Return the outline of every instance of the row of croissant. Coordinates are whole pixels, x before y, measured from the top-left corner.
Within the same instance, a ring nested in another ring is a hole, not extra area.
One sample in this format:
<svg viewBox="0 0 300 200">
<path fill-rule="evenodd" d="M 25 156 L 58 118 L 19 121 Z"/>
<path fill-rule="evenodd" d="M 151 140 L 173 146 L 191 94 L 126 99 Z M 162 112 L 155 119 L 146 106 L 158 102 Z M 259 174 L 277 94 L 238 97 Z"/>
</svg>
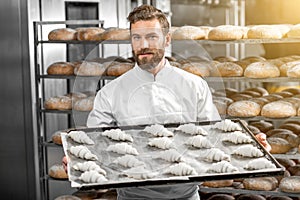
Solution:
<svg viewBox="0 0 300 200">
<path fill-rule="evenodd" d="M 300 24 L 275 24 L 271 25 L 258 25 L 244 26 L 226 25 L 222 25 L 214 27 L 210 26 L 191 26 L 189 25 L 178 27 L 171 26 L 171 35 L 172 39 L 177 40 L 184 40 L 188 39 L 193 40 L 201 40 L 205 39 L 212 40 L 223 40 L 256 39 L 270 39 L 293 38 L 300 38 Z M 122 40 L 130 40 L 130 34 L 129 29 L 125 28 L 110 27 L 106 29 L 98 27 L 81 27 L 79 28 L 59 28 L 52 30 L 48 33 L 48 39 L 54 41 L 56 40 L 61 41 L 70 41 L 74 40 L 85 41 Z"/>
</svg>

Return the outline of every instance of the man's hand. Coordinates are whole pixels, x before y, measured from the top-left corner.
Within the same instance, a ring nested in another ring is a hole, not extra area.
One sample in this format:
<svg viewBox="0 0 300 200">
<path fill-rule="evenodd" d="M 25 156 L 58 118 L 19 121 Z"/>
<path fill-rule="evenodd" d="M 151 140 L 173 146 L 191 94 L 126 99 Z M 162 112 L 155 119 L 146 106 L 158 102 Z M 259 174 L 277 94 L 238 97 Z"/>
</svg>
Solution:
<svg viewBox="0 0 300 200">
<path fill-rule="evenodd" d="M 271 147 L 269 143 L 267 142 L 266 138 L 266 134 L 262 133 L 259 133 L 255 135 L 257 139 L 265 148 L 269 153 L 271 151 Z"/>
<path fill-rule="evenodd" d="M 64 169 L 66 172 L 67 173 L 68 172 L 67 167 L 68 163 L 67 158 L 65 155 L 62 160 L 62 164 Z"/>
</svg>

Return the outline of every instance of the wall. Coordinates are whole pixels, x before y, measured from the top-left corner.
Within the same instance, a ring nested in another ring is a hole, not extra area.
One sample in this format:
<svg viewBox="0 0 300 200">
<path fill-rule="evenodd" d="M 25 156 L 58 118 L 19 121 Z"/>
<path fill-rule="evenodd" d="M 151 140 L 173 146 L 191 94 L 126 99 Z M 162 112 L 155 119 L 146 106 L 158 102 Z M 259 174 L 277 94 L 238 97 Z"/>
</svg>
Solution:
<svg viewBox="0 0 300 200">
<path fill-rule="evenodd" d="M 0 52 L 1 65 L 0 86 L 1 90 L 0 107 L 1 112 L 0 121 L 1 132 L 0 137 L 0 158 L 1 162 L 0 169 L 0 190 L 1 196 L 7 199 L 18 200 L 31 200 L 36 199 L 34 157 L 34 149 L 32 119 L 32 112 L 29 58 L 27 18 L 27 0 L 11 0 L 9 1 L 1 1 L 0 12 L 1 27 Z"/>
</svg>

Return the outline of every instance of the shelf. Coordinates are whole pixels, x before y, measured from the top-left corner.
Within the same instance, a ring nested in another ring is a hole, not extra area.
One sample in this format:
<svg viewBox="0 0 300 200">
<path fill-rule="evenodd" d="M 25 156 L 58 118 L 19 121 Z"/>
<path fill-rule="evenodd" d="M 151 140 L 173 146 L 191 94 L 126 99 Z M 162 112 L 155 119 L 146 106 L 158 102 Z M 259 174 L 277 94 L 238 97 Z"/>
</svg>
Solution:
<svg viewBox="0 0 300 200">
<path fill-rule="evenodd" d="M 73 40 L 66 41 L 60 40 L 50 40 L 52 41 L 44 40 L 39 40 L 38 43 L 45 44 L 96 44 L 94 45 L 103 44 L 130 44 L 130 41 L 128 40 L 107 40 L 97 41 L 93 41 L 83 40 L 85 41 Z"/>
<path fill-rule="evenodd" d="M 294 154 L 272 154 L 273 157 L 277 159 L 299 159 L 300 157 L 300 153 L 296 153 Z"/>
<path fill-rule="evenodd" d="M 87 79 L 104 80 L 112 80 L 116 78 L 116 76 L 84 76 L 68 75 L 38 75 L 38 78 L 42 78 L 57 79 L 76 79 L 78 78 L 83 79 Z"/>
<path fill-rule="evenodd" d="M 200 185 L 199 190 L 199 191 L 203 192 L 220 193 L 241 194 L 254 194 L 277 196 L 286 196 L 295 197 L 299 197 L 299 192 L 298 194 L 294 193 L 288 193 L 279 191 L 279 189 L 277 190 L 271 191 L 267 191 L 249 190 L 244 189 L 226 188 L 213 188 L 201 187 Z"/>
<path fill-rule="evenodd" d="M 239 118 L 237 119 L 248 121 L 246 120 L 257 121 L 261 120 L 272 121 L 276 121 L 281 122 L 287 120 L 300 120 L 300 116 L 289 117 L 285 118 L 269 118 L 262 116 L 249 117 L 245 118 L 247 117 L 241 118 L 243 117 L 238 117 L 226 116 L 227 119 L 234 119 Z"/>
</svg>

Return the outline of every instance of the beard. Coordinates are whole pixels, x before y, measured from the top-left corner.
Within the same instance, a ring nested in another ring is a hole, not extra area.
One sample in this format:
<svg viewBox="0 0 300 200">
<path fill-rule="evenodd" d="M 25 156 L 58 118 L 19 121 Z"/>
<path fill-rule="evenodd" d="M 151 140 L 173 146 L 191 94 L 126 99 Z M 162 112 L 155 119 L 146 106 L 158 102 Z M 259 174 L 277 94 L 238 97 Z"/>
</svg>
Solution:
<svg viewBox="0 0 300 200">
<path fill-rule="evenodd" d="M 136 61 L 140 68 L 141 68 L 148 71 L 154 68 L 160 63 L 164 56 L 164 49 L 156 49 L 144 48 L 139 51 L 135 52 L 133 50 L 133 54 Z M 151 58 L 145 57 L 144 57 L 140 59 L 139 56 L 145 54 L 151 54 L 152 56 Z"/>
</svg>

